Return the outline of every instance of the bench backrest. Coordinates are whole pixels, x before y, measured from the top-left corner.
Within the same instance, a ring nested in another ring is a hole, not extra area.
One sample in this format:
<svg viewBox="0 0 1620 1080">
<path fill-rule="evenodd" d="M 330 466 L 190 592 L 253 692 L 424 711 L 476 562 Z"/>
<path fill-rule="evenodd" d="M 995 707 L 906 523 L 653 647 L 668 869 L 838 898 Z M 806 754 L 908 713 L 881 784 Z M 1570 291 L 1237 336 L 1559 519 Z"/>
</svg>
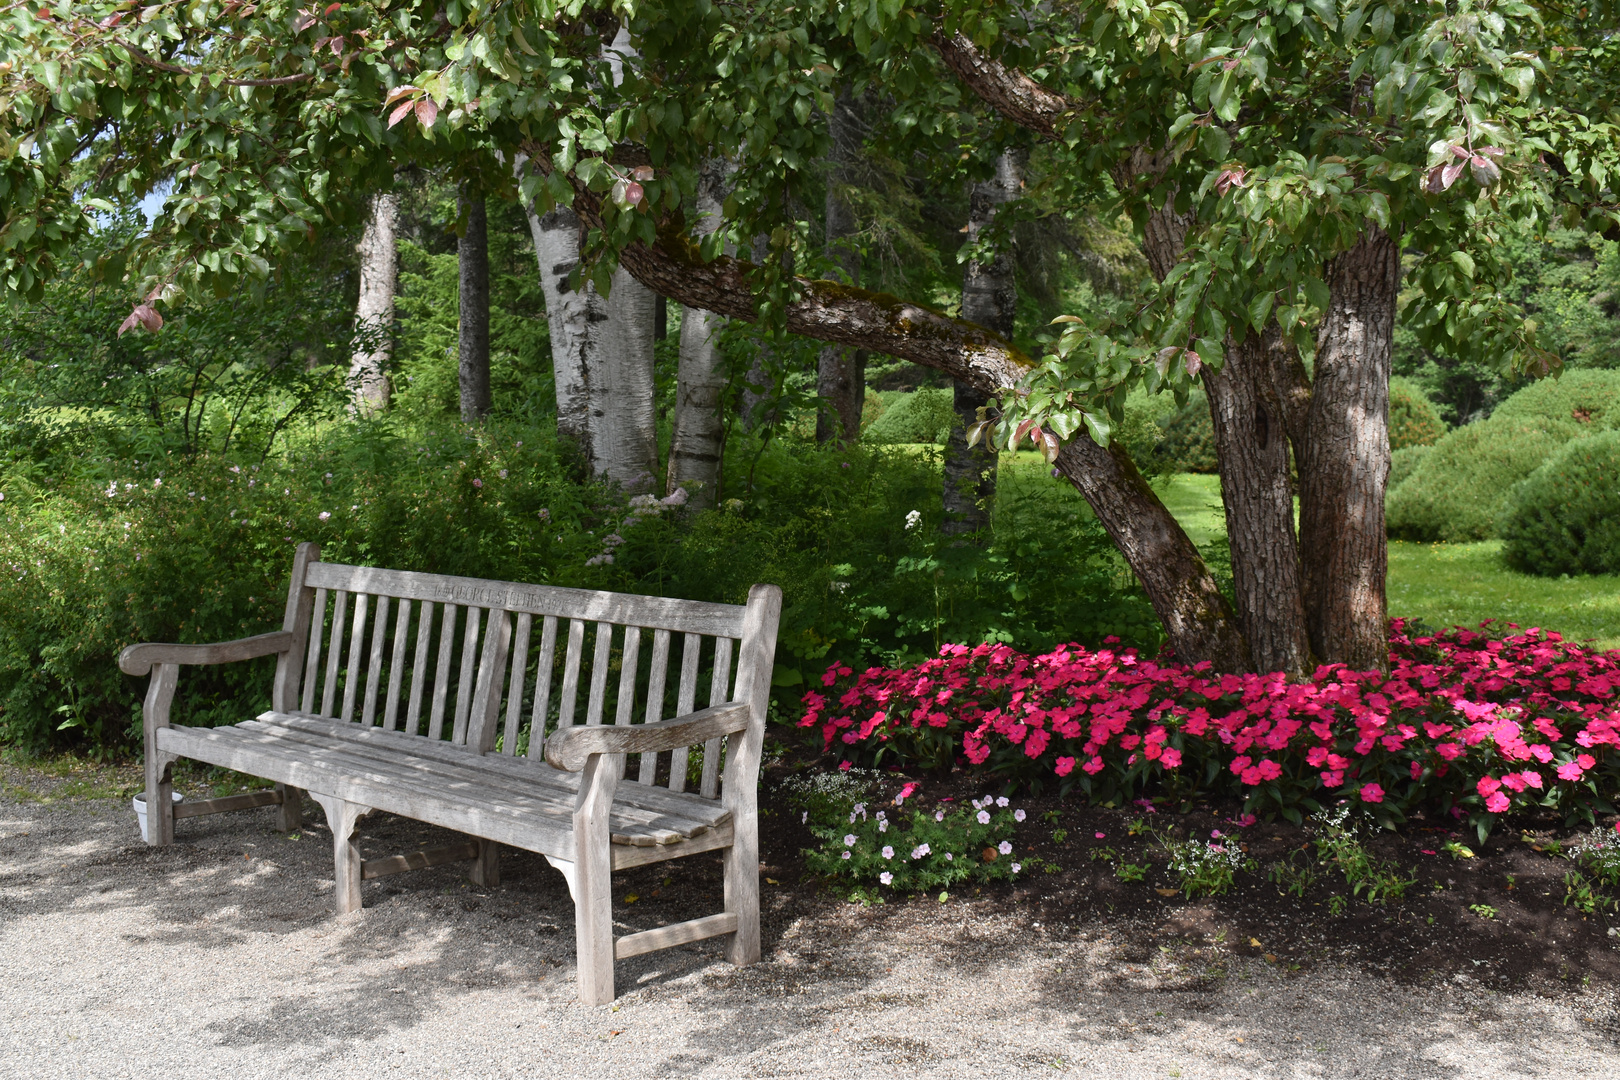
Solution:
<svg viewBox="0 0 1620 1080">
<path fill-rule="evenodd" d="M 757 586 L 746 606 L 570 589 L 320 562 L 316 545 L 304 544 L 295 559 L 285 627 L 298 641 L 278 667 L 273 707 L 448 741 L 476 753 L 525 757 L 541 769 L 546 731 L 583 722 L 628 724 L 673 718 L 706 706 L 741 700 L 756 705 L 748 740 L 757 748 L 762 735 L 781 594 L 773 586 Z M 683 748 L 664 755 L 643 754 L 628 775 L 643 783 L 664 782 L 674 791 L 687 790 L 690 750 Z M 701 772 L 696 785 L 704 797 L 720 797 L 721 739 L 701 748 Z"/>
</svg>

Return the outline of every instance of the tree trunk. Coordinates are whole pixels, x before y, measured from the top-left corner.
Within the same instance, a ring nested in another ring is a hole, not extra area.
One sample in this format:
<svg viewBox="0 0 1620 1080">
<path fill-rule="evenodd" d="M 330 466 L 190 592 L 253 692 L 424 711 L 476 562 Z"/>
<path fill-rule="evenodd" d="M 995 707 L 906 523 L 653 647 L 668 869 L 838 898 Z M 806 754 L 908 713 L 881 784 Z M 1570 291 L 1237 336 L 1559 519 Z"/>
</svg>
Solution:
<svg viewBox="0 0 1620 1080">
<path fill-rule="evenodd" d="M 1214 426 L 1237 612 L 1258 670 L 1303 675 L 1312 667 L 1306 623 L 1289 463 L 1289 443 L 1280 400 L 1270 371 L 1269 350 L 1279 347 L 1282 335 L 1274 321 L 1263 335 L 1251 332 L 1240 345 L 1228 339 L 1225 364 L 1218 372 L 1206 367 L 1202 373 Z"/>
<path fill-rule="evenodd" d="M 387 408 L 391 394 L 391 381 L 387 369 L 391 354 L 391 340 L 398 275 L 397 249 L 396 244 L 400 196 L 391 192 L 371 196 L 369 213 L 359 246 L 359 295 L 356 313 L 356 330 L 367 338 L 371 348 L 358 351 L 352 357 L 349 379 L 354 393 L 354 409 L 363 414 L 373 414 Z"/>
<path fill-rule="evenodd" d="M 1380 228 L 1370 225 L 1354 246 L 1326 266 L 1330 303 L 1318 333 L 1314 384 L 1310 397 L 1305 450 L 1301 466 L 1301 539 L 1310 642 L 1324 662 L 1341 662 L 1359 670 L 1388 670 L 1386 581 L 1387 563 L 1384 499 L 1389 467 L 1388 406 L 1393 327 L 1400 273 L 1398 244 Z"/>
<path fill-rule="evenodd" d="M 709 508 L 715 504 L 724 449 L 724 428 L 721 411 L 727 381 L 716 337 L 725 319 L 701 308 L 685 307 L 680 333 L 680 350 L 674 428 L 669 455 L 667 485 L 669 492 L 684 487 L 694 508 Z M 706 236 L 721 226 L 728 168 L 723 160 L 706 162 L 697 195 L 695 235 Z"/>
<path fill-rule="evenodd" d="M 486 211 L 483 197 L 473 198 L 463 192 L 460 199 L 460 210 L 465 219 L 465 230 L 458 243 L 459 279 L 459 317 L 458 326 L 460 405 L 461 419 L 467 423 L 478 423 L 489 412 L 491 405 L 489 339 L 489 276 Z"/>
<path fill-rule="evenodd" d="M 559 207 L 541 216 L 528 211 L 528 220 L 536 252 L 547 315 L 553 364 L 558 437 L 573 444 L 585 462 L 592 462 L 587 385 L 593 344 L 592 329 L 608 319 L 607 300 L 588 284 L 580 290 L 570 289 L 569 278 L 579 261 L 580 222 L 572 209 Z"/>
<path fill-rule="evenodd" d="M 988 526 L 995 493 L 997 456 L 987 440 L 970 449 L 966 440 L 967 429 L 978 421 L 978 411 L 989 404 L 989 396 L 959 379 L 953 381 L 953 403 L 957 419 L 949 434 L 943 465 L 944 534 L 976 533 Z M 1014 261 L 1009 251 L 1001 251 L 989 262 L 971 261 L 965 268 L 962 301 L 962 318 L 986 327 L 1010 340 L 1014 335 L 1017 293 Z M 999 156 L 994 179 L 973 186 L 966 240 L 971 243 L 990 225 L 998 206 L 1012 201 L 1021 194 L 1026 157 L 1022 151 L 1006 150 Z"/>
<path fill-rule="evenodd" d="M 827 256 L 841 268 L 849 284 L 860 283 L 860 255 L 852 240 L 858 225 L 843 190 L 853 181 L 853 165 L 858 156 L 862 140 L 861 121 L 856 100 L 847 85 L 840 88 L 828 120 L 832 146 L 825 209 L 825 248 Z M 822 402 L 817 418 L 816 439 L 820 443 L 836 440 L 849 444 L 858 441 L 865 396 L 865 352 L 829 345 L 821 351 L 818 364 L 817 390 Z"/>
</svg>

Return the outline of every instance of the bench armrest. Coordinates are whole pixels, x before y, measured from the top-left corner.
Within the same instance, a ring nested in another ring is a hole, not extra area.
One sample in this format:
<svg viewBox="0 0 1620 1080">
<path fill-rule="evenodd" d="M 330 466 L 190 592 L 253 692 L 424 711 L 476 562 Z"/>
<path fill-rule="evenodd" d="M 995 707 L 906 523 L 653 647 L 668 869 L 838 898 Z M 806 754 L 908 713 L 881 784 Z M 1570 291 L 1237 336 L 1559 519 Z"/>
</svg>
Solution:
<svg viewBox="0 0 1620 1080">
<path fill-rule="evenodd" d="M 581 771 L 590 755 L 665 751 L 689 746 L 746 729 L 750 721 L 750 708 L 747 703 L 733 702 L 710 707 L 679 718 L 638 725 L 593 725 L 568 727 L 555 732 L 546 739 L 544 754 L 546 761 L 554 767 L 566 771 Z"/>
<path fill-rule="evenodd" d="M 278 631 L 221 643 L 192 644 L 141 643 L 124 648 L 119 657 L 119 667 L 126 674 L 137 676 L 148 674 L 154 664 L 201 665 L 219 664 L 283 653 L 293 646 L 295 634 L 287 631 Z"/>
</svg>

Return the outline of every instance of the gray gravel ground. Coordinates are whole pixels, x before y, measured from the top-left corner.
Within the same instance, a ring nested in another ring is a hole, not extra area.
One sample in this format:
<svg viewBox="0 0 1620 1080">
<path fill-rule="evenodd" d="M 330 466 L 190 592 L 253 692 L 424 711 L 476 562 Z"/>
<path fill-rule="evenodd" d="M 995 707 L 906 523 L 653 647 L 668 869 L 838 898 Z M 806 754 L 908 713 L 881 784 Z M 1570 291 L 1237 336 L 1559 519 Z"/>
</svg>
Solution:
<svg viewBox="0 0 1620 1080">
<path fill-rule="evenodd" d="M 330 917 L 330 839 L 318 819 L 295 840 L 270 831 L 269 809 L 180 822 L 176 846 L 156 852 L 140 844 L 127 800 L 19 800 L 9 784 L 0 813 L 0 1076 L 55 1077 L 687 1076 L 974 1077 L 1026 1074 L 1126 1077 L 1620 1077 L 1620 1023 L 1614 987 L 1593 986 L 1550 995 L 1489 991 L 1467 981 L 1412 987 L 1346 968 L 1287 973 L 1255 959 L 1200 960 L 1195 950 L 1132 963 L 1116 930 L 1104 924 L 1051 928 L 984 902 L 916 903 L 865 909 L 767 884 L 766 959 L 748 970 L 729 967 L 711 942 L 619 963 L 619 1002 L 591 1009 L 574 1001 L 572 910 L 560 875 L 528 855 L 503 856 L 501 888 L 480 894 L 451 866 L 366 883 L 363 912 Z M 662 888 L 665 899 L 615 905 L 630 929 L 706 912 L 717 876 L 652 870 L 621 882 L 615 898 Z M 417 824 L 379 817 L 362 826 L 369 854 L 435 839 Z"/>
</svg>

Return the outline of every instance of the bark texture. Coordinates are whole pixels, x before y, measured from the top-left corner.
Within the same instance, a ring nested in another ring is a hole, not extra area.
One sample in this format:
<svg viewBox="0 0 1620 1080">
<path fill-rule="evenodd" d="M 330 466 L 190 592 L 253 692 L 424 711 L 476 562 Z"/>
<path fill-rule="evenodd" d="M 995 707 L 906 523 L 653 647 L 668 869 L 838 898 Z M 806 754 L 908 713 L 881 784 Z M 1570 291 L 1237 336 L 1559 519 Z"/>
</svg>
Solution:
<svg viewBox="0 0 1620 1080">
<path fill-rule="evenodd" d="M 1219 372 L 1205 367 L 1203 377 L 1213 420 L 1229 546 L 1232 554 L 1234 596 L 1238 617 L 1258 670 L 1305 674 L 1313 667 L 1307 631 L 1289 462 L 1289 444 L 1282 406 L 1272 378 L 1269 353 L 1283 336 L 1274 322 L 1263 335 L 1250 333 L 1241 344 L 1228 339 L 1225 362 Z"/>
<path fill-rule="evenodd" d="M 354 391 L 354 408 L 364 414 L 372 414 L 387 408 L 391 394 L 391 382 L 388 370 L 398 277 L 397 240 L 399 196 L 391 192 L 372 196 L 367 220 L 359 246 L 359 294 L 356 312 L 356 329 L 370 338 L 373 348 L 355 352 L 351 360 L 350 383 Z"/>
<path fill-rule="evenodd" d="M 476 424 L 489 412 L 491 405 L 489 341 L 489 274 L 486 212 L 484 199 L 462 193 L 460 210 L 466 221 L 465 230 L 458 242 L 459 281 L 459 309 L 458 332 L 460 411 L 463 422 Z"/>
<path fill-rule="evenodd" d="M 692 508 L 712 508 L 717 497 L 724 446 L 724 426 L 721 412 L 727 381 L 716 336 L 725 319 L 701 308 L 686 307 L 682 318 L 674 423 L 668 463 L 667 490 L 686 488 Z M 721 225 L 727 175 L 724 161 L 717 160 L 707 163 L 700 180 L 696 208 L 698 218 L 693 231 L 699 237 L 712 233 Z"/>
<path fill-rule="evenodd" d="M 1324 661 L 1345 663 L 1359 670 L 1388 669 L 1386 585 L 1387 563 L 1384 500 L 1389 467 L 1388 406 L 1393 327 L 1400 273 L 1398 244 L 1380 228 L 1370 225 L 1353 247 L 1327 264 L 1330 305 L 1318 332 L 1316 366 L 1301 473 L 1301 545 L 1311 646 Z"/>
<path fill-rule="evenodd" d="M 832 147 L 825 208 L 825 248 L 827 256 L 840 267 L 849 283 L 859 284 L 861 265 L 859 252 L 852 241 L 857 229 L 856 217 L 843 192 L 853 180 L 852 171 L 862 142 L 862 121 L 856 100 L 845 85 L 838 94 L 828 121 Z M 817 392 L 823 403 L 818 413 L 816 433 L 817 442 L 838 441 L 851 444 L 858 440 L 865 395 L 865 351 L 829 345 L 821 351 L 818 363 Z"/>
<path fill-rule="evenodd" d="M 967 447 L 967 429 L 977 422 L 979 410 L 989 405 L 990 396 L 959 379 L 953 381 L 953 402 L 957 420 L 949 434 L 943 465 L 943 533 L 950 534 L 977 533 L 989 524 L 996 483 L 996 453 L 986 440 L 971 448 Z M 965 267 L 962 301 L 962 318 L 989 328 L 1009 340 L 1013 337 L 1017 299 L 1015 263 L 1010 252 L 1001 251 L 990 261 L 971 261 Z M 971 244 L 992 222 L 997 208 L 1019 197 L 1022 188 L 1026 157 L 1020 150 L 1006 150 L 1000 155 L 993 179 L 975 185 L 970 195 L 970 213 L 966 235 Z"/>
</svg>

